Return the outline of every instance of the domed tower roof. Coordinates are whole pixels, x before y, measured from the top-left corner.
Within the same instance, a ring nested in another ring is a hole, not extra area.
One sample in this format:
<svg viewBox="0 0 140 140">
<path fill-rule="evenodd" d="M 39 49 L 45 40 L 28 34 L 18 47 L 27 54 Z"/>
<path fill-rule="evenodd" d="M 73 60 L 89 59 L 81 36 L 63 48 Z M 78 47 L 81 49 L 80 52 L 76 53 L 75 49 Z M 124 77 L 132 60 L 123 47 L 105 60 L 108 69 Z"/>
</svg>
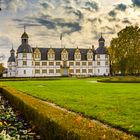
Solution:
<svg viewBox="0 0 140 140">
<path fill-rule="evenodd" d="M 22 38 L 29 38 L 28 34 L 25 32 L 24 32 L 21 37 Z"/>
<path fill-rule="evenodd" d="M 18 53 L 32 53 L 32 49 L 30 45 L 28 44 L 22 44 L 18 47 L 17 52 Z"/>
<path fill-rule="evenodd" d="M 12 48 L 10 51 L 11 53 L 16 51 L 13 49 L 13 45 Z"/>
<path fill-rule="evenodd" d="M 18 53 L 32 53 L 32 49 L 30 45 L 29 46 L 28 41 L 29 37 L 25 30 L 25 26 L 24 28 L 24 32 L 21 37 L 21 40 L 22 44 L 18 47 L 17 52 Z"/>
<path fill-rule="evenodd" d="M 101 33 L 101 36 L 98 41 L 99 41 L 99 46 L 96 50 L 96 52 L 95 50 L 96 54 L 108 54 L 108 51 L 106 47 L 105 46 L 105 40 L 102 35 Z"/>
<path fill-rule="evenodd" d="M 99 37 L 99 42 L 105 42 L 105 40 L 102 35 L 102 33 L 100 39 Z"/>
<path fill-rule="evenodd" d="M 98 47 L 96 50 L 96 54 L 108 54 L 108 51 L 106 47 Z"/>
<path fill-rule="evenodd" d="M 11 56 L 9 57 L 8 62 L 15 62 L 16 61 L 15 54 L 15 50 L 13 49 L 13 45 L 12 48 L 10 51 Z"/>
</svg>

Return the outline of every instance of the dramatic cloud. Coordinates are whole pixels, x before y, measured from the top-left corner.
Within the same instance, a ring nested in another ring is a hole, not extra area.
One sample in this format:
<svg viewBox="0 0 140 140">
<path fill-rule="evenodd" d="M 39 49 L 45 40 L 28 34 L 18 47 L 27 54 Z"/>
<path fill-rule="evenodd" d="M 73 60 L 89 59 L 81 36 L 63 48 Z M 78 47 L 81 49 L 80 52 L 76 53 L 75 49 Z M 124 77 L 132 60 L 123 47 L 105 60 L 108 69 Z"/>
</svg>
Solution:
<svg viewBox="0 0 140 140">
<path fill-rule="evenodd" d="M 113 10 L 109 12 L 108 15 L 112 17 L 116 17 L 117 13 Z"/>
<path fill-rule="evenodd" d="M 134 6 L 136 6 L 140 7 L 140 0 L 132 0 Z"/>
<path fill-rule="evenodd" d="M 96 49 L 98 46 L 98 40 L 102 32 L 104 37 L 106 40 L 106 45 L 109 46 L 111 39 L 116 36 L 117 32 L 126 26 L 131 25 L 139 24 L 140 16 L 139 12 L 139 8 L 135 8 L 135 6 L 140 7 L 140 0 L 125 0 L 125 2 L 118 0 L 58 0 L 3 0 L 3 7 L 7 10 L 2 10 L 0 14 L 0 36 L 0 51 L 4 52 L 8 58 L 12 42 L 14 44 L 14 48 L 17 49 L 21 42 L 20 38 L 23 31 L 23 26 L 26 25 L 27 27 L 27 32 L 29 35 L 29 42 L 32 47 L 38 46 L 39 47 L 60 47 L 61 45 L 60 38 L 60 34 L 63 33 L 63 46 L 68 47 L 86 47 L 88 48 L 94 45 Z"/>
<path fill-rule="evenodd" d="M 118 4 L 116 7 L 116 9 L 122 11 L 126 11 L 127 7 L 125 4 L 121 3 L 122 4 Z"/>
</svg>

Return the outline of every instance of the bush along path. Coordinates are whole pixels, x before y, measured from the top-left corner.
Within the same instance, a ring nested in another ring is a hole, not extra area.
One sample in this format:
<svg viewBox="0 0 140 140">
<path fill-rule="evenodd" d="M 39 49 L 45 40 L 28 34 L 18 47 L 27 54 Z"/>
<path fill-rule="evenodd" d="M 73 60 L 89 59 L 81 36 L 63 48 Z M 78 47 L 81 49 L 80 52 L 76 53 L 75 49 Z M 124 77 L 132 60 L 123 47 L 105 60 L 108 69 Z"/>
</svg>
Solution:
<svg viewBox="0 0 140 140">
<path fill-rule="evenodd" d="M 0 94 L 0 140 L 41 140 L 41 139 L 40 135 L 37 134 L 35 130 L 35 127 L 30 125 L 27 122 L 23 117 L 21 113 L 19 111 L 15 111 L 10 105 L 7 100 L 2 97 L 1 92 Z"/>
</svg>

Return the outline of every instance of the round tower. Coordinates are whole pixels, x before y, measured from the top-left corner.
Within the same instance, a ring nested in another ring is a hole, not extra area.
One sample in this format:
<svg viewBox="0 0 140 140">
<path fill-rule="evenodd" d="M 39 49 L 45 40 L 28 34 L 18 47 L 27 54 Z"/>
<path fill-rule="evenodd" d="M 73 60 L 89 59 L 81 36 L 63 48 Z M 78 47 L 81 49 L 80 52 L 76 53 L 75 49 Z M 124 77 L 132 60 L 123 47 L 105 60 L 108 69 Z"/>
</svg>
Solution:
<svg viewBox="0 0 140 140">
<path fill-rule="evenodd" d="M 16 75 L 16 64 L 15 51 L 13 48 L 13 45 L 12 48 L 10 51 L 10 56 L 8 60 L 8 64 L 7 62 L 8 66 L 8 77 L 15 77 Z"/>
<path fill-rule="evenodd" d="M 27 33 L 26 34 L 25 26 L 24 28 L 24 32 L 21 37 L 21 45 L 18 47 L 17 52 L 17 77 L 31 77 L 33 76 L 32 71 L 33 73 L 33 68 L 32 64 L 33 60 L 32 55 L 32 49 L 30 45 L 28 43 L 29 37 Z"/>
<path fill-rule="evenodd" d="M 102 35 L 101 33 L 101 36 L 98 41 L 99 42 L 99 46 L 96 50 L 95 53 L 95 75 L 99 76 L 103 76 L 108 75 L 110 74 L 109 59 L 108 51 L 106 47 L 105 46 L 105 40 Z"/>
</svg>

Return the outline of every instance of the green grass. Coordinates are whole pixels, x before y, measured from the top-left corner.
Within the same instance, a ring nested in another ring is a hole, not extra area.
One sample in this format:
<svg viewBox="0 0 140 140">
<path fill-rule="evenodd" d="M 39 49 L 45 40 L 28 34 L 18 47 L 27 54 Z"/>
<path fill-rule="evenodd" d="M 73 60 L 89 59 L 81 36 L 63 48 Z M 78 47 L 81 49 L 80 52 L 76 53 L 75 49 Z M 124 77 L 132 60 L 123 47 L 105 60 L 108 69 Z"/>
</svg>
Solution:
<svg viewBox="0 0 140 140">
<path fill-rule="evenodd" d="M 117 127 L 133 134 L 140 136 L 140 84 L 138 83 L 97 83 L 93 81 L 96 80 L 92 78 L 90 79 L 69 79 L 65 78 L 65 79 L 49 81 L 50 80 L 44 81 L 45 80 L 39 81 L 8 81 L 4 82 L 4 83 L 13 87 L 19 90 L 27 93 L 39 98 L 53 102 L 61 106 L 74 111 L 79 112 L 89 117 L 94 118 L 101 121 L 106 123 L 112 126 Z"/>
</svg>

